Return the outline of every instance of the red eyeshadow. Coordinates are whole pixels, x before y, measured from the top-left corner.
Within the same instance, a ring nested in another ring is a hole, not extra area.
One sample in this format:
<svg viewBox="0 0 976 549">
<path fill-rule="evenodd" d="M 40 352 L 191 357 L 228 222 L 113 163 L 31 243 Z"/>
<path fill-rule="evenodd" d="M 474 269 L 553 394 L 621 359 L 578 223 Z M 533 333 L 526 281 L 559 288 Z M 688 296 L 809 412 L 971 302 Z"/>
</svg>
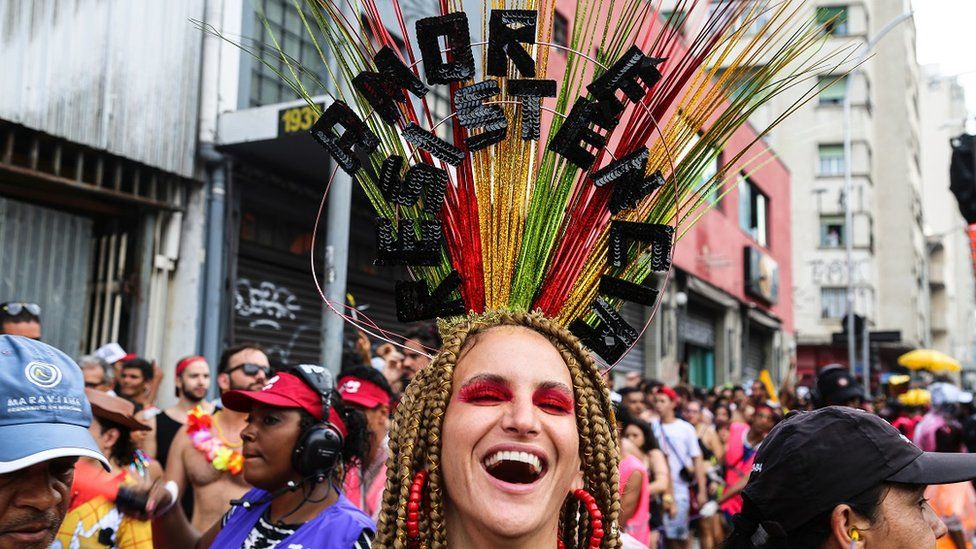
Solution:
<svg viewBox="0 0 976 549">
<path fill-rule="evenodd" d="M 479 405 L 489 405 L 502 402 L 510 401 L 512 398 L 512 392 L 505 384 L 498 381 L 490 380 L 473 381 L 460 388 L 457 399 L 463 402 Z"/>
<path fill-rule="evenodd" d="M 540 407 L 551 413 L 562 415 L 572 414 L 574 411 L 574 406 L 573 399 L 563 390 L 555 388 L 540 388 L 533 394 L 533 401 L 535 405 Z"/>
</svg>

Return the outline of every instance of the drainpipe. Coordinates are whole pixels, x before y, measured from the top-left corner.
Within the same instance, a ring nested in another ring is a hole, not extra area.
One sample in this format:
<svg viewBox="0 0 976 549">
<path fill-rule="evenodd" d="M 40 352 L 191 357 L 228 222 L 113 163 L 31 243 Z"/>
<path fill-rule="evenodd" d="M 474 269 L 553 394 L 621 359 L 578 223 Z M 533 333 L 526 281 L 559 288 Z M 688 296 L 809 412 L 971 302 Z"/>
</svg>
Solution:
<svg viewBox="0 0 976 549">
<path fill-rule="evenodd" d="M 208 216 L 204 273 L 204 294 L 201 336 L 203 354 L 214 373 L 221 350 L 222 334 L 224 268 L 226 263 L 225 254 L 226 174 L 226 161 L 223 154 L 217 151 L 211 143 L 205 143 L 200 145 L 199 156 L 206 164 L 208 191 Z"/>
<path fill-rule="evenodd" d="M 207 218 L 204 253 L 202 298 L 201 303 L 199 340 L 201 353 L 210 365 L 212 376 L 216 378 L 217 361 L 222 350 L 223 329 L 226 255 L 225 232 L 227 181 L 227 160 L 223 154 L 216 150 L 219 88 L 221 68 L 220 39 L 209 32 L 202 32 L 198 142 L 198 159 L 204 164 L 207 189 Z M 218 28 L 222 26 L 224 4 L 223 0 L 206 0 L 204 4 L 204 19 L 206 24 Z M 211 397 L 218 395 L 214 383 L 211 389 Z"/>
</svg>

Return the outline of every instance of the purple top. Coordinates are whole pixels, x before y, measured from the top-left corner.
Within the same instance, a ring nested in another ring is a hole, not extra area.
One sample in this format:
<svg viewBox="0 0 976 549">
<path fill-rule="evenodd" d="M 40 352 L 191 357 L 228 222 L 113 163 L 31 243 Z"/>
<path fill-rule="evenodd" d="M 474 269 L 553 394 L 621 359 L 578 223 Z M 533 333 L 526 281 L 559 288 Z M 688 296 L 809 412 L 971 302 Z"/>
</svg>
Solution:
<svg viewBox="0 0 976 549">
<path fill-rule="evenodd" d="M 296 548 L 348 549 L 355 546 L 364 529 L 375 533 L 375 526 L 372 520 L 356 507 L 340 492 L 338 500 L 315 517 L 302 525 L 291 535 L 279 543 L 280 547 Z M 269 501 L 246 509 L 241 506 L 232 507 L 227 513 L 225 523 L 211 546 L 216 549 L 240 549 L 249 534 L 269 505 Z M 253 489 L 245 495 L 243 499 L 256 502 L 266 497 L 268 492 L 258 489 Z"/>
</svg>

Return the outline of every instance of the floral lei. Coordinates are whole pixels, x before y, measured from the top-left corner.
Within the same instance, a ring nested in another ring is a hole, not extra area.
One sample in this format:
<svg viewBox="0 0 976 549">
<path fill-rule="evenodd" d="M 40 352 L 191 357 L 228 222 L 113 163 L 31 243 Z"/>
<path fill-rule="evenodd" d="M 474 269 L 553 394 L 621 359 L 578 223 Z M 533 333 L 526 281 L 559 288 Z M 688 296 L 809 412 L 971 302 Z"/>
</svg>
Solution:
<svg viewBox="0 0 976 549">
<path fill-rule="evenodd" d="M 227 471 L 234 475 L 240 474 L 243 470 L 244 458 L 239 450 L 229 447 L 222 437 L 213 433 L 213 416 L 205 411 L 200 405 L 188 412 L 187 421 L 187 432 L 195 449 L 203 453 L 214 468 L 219 471 Z"/>
</svg>

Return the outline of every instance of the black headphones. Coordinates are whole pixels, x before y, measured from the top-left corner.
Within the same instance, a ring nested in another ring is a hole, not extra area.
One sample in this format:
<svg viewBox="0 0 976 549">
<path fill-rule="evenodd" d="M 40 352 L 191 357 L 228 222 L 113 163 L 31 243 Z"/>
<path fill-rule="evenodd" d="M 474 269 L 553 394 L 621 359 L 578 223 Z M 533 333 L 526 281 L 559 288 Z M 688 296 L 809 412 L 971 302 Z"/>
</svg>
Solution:
<svg viewBox="0 0 976 549">
<path fill-rule="evenodd" d="M 334 383 L 330 371 L 322 366 L 302 364 L 288 371 L 300 379 L 319 394 L 322 400 L 322 420 L 306 428 L 300 435 L 292 456 L 292 467 L 304 478 L 315 478 L 319 482 L 324 481 L 339 463 L 342 457 L 343 437 L 339 430 L 329 420 Z"/>
</svg>

